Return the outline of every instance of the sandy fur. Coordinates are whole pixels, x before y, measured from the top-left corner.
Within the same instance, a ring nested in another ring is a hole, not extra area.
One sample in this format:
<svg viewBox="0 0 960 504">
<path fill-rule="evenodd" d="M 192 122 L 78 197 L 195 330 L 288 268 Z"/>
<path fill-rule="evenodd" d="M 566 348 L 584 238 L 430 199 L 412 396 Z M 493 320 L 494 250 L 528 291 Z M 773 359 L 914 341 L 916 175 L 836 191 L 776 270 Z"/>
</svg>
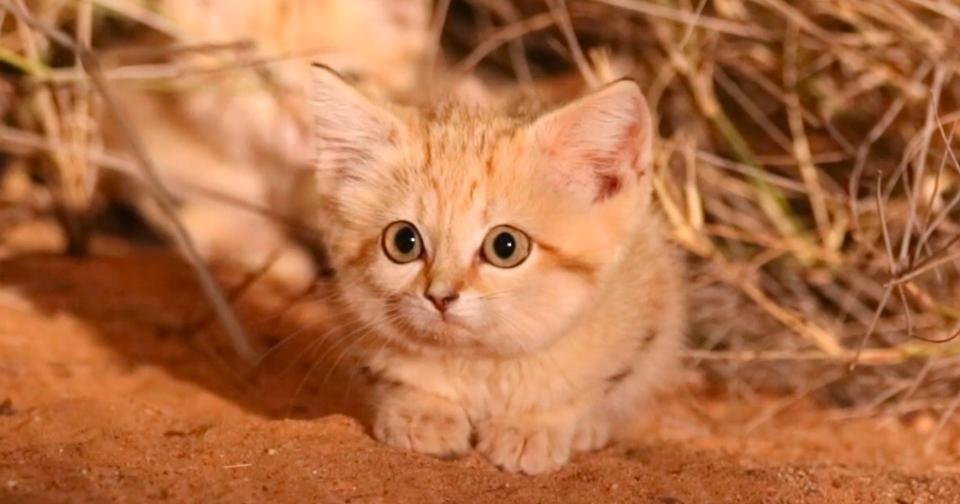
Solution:
<svg viewBox="0 0 960 504">
<path fill-rule="evenodd" d="M 635 83 L 615 83 L 563 108 L 543 114 L 505 115 L 448 104 L 424 111 L 388 109 L 370 102 L 326 69 L 318 68 L 314 103 L 317 129 L 318 181 L 325 207 L 332 261 L 344 307 L 365 328 L 355 336 L 365 350 L 366 372 L 375 385 L 373 432 L 382 442 L 440 456 L 461 454 L 472 447 L 506 470 L 535 474 L 559 468 L 574 451 L 602 448 L 619 426 L 633 418 L 653 390 L 670 381 L 685 331 L 681 267 L 650 205 L 650 117 Z M 517 268 L 501 269 L 485 263 L 477 252 L 487 230 L 506 223 L 525 231 L 534 243 L 530 257 Z M 380 241 L 383 228 L 398 219 L 414 223 L 422 235 L 426 256 L 409 264 L 395 264 L 384 256 Z M 426 302 L 422 292 L 439 283 L 461 294 L 444 318 Z"/>
</svg>

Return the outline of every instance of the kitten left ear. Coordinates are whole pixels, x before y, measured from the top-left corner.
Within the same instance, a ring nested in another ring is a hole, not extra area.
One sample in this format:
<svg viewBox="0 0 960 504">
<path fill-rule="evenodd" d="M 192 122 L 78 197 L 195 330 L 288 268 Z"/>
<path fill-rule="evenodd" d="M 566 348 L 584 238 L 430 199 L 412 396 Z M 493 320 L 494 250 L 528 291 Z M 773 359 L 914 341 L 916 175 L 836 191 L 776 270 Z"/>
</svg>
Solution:
<svg viewBox="0 0 960 504">
<path fill-rule="evenodd" d="M 310 104 L 313 114 L 313 138 L 316 150 L 316 168 L 323 170 L 331 169 L 339 179 L 361 179 L 367 170 L 374 169 L 386 150 L 395 146 L 398 135 L 402 129 L 400 121 L 389 111 L 377 105 L 349 84 L 331 68 L 315 62 L 312 66 L 313 89 Z"/>
<path fill-rule="evenodd" d="M 650 162 L 653 133 L 649 109 L 637 83 L 631 80 L 619 80 L 593 93 L 549 113 L 535 121 L 529 128 L 537 149 L 549 162 L 547 175 L 589 201 L 598 202 L 613 197 L 622 190 L 629 177 L 642 177 Z"/>
</svg>

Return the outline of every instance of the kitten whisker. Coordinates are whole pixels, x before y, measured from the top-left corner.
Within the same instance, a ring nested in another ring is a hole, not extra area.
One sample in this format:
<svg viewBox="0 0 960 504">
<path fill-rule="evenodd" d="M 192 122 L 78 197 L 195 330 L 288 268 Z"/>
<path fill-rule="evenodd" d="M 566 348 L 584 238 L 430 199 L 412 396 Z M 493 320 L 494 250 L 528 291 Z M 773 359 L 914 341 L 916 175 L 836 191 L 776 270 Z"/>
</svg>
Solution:
<svg viewBox="0 0 960 504">
<path fill-rule="evenodd" d="M 369 324 L 369 330 L 350 345 L 347 346 L 341 354 L 330 367 L 330 370 L 321 383 L 325 383 L 341 361 L 353 347 L 358 346 L 360 342 L 370 337 L 382 337 L 382 334 L 378 333 L 377 330 L 379 325 L 393 323 L 401 317 L 398 313 L 396 315 L 384 317 L 376 320 Z"/>
<path fill-rule="evenodd" d="M 348 344 L 343 354 L 338 358 L 334 364 L 330 366 L 331 372 L 339 362 L 343 355 L 353 346 L 359 341 L 365 339 L 368 335 L 372 334 L 373 324 L 379 321 L 368 322 L 359 319 L 360 327 L 350 332 L 350 334 L 340 339 L 340 341 L 348 341 Z M 303 388 L 309 380 L 310 375 L 321 365 L 326 364 L 326 356 L 336 347 L 331 347 L 313 363 L 296 388 L 288 406 L 288 416 L 291 416 L 293 408 Z M 329 372 L 327 376 L 322 383 L 325 383 L 329 376 Z M 355 336 L 362 331 L 364 332 L 358 337 Z"/>
<path fill-rule="evenodd" d="M 357 322 L 351 319 L 347 319 L 344 323 L 337 325 L 331 325 L 319 336 L 314 338 L 282 372 L 281 374 L 285 374 L 288 370 L 308 352 L 316 346 L 326 341 L 329 336 L 339 336 L 339 332 L 347 327 L 354 326 Z M 279 344 L 282 344 L 292 340 L 295 337 L 322 324 L 322 321 L 317 323 L 300 328 Z M 277 348 L 278 344 L 271 351 Z"/>
</svg>

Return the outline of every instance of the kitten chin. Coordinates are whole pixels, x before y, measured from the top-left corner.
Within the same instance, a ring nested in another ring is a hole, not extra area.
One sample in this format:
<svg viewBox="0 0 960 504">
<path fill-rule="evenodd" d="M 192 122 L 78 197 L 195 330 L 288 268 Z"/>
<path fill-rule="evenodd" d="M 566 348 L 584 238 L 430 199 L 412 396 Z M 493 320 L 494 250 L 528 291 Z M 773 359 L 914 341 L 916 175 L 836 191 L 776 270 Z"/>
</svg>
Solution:
<svg viewBox="0 0 960 504">
<path fill-rule="evenodd" d="M 380 337 L 364 357 L 373 385 L 373 434 L 386 444 L 438 456 L 457 456 L 473 448 L 504 470 L 534 474 L 558 469 L 577 451 L 598 449 L 634 417 L 653 391 L 666 386 L 677 367 L 685 326 L 682 268 L 649 204 L 652 120 L 638 85 L 630 81 L 616 81 L 584 97 L 542 114 L 510 115 L 450 104 L 419 110 L 382 106 L 364 96 L 324 66 L 314 69 L 314 112 L 318 190 L 328 224 L 329 250 L 345 309 Z M 465 320 L 463 328 L 448 321 Z"/>
</svg>

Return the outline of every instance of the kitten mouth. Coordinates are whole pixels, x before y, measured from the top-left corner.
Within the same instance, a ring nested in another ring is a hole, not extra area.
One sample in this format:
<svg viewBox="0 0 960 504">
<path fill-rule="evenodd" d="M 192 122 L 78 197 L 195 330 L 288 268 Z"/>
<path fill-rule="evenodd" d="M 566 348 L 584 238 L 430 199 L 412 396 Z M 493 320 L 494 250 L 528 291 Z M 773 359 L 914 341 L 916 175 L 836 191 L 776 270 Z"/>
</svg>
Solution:
<svg viewBox="0 0 960 504">
<path fill-rule="evenodd" d="M 432 332 L 447 333 L 454 331 L 459 331 L 470 332 L 471 328 L 462 317 L 447 311 L 441 312 L 434 310 L 428 310 L 414 316 L 419 320 L 419 324 Z"/>
<path fill-rule="evenodd" d="M 446 313 L 441 313 L 431 324 L 439 327 L 446 331 L 452 328 L 464 331 L 468 331 L 470 329 L 460 317 Z"/>
<path fill-rule="evenodd" d="M 422 318 L 414 325 L 421 330 L 409 330 L 405 331 L 407 337 L 418 342 L 444 346 L 469 340 L 472 332 L 463 320 L 458 317 L 449 315 L 442 316 L 438 314 L 426 318 L 426 321 Z"/>
<path fill-rule="evenodd" d="M 392 304 L 395 311 L 404 321 L 391 324 L 409 342 L 430 347 L 446 347 L 468 345 L 472 338 L 473 330 L 462 317 L 446 312 L 401 306 L 398 299 L 394 299 Z"/>
</svg>

